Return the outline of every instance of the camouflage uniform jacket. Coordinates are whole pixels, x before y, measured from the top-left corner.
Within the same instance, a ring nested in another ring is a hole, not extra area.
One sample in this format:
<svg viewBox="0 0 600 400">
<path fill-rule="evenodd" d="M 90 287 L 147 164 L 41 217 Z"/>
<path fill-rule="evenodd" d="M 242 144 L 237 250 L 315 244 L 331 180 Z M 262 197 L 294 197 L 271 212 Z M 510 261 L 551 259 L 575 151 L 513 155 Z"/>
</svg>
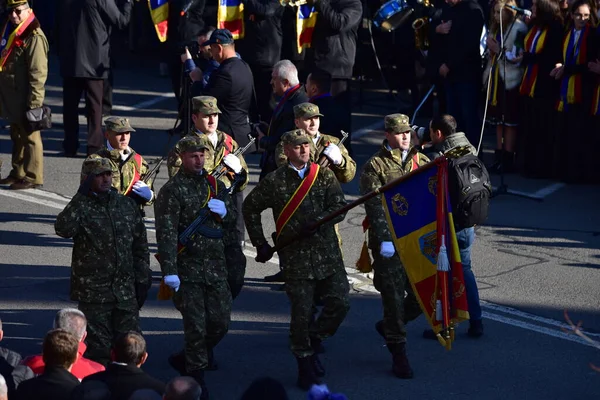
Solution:
<svg viewBox="0 0 600 400">
<path fill-rule="evenodd" d="M 457 132 L 446 137 L 444 141 L 438 144 L 432 146 L 428 148 L 423 149 L 423 151 L 429 158 L 434 159 L 439 157 L 445 153 L 455 148 L 464 146 L 468 147 L 471 154 L 473 155 L 477 155 L 477 151 L 475 147 L 470 143 L 466 136 L 463 132 Z"/>
<path fill-rule="evenodd" d="M 280 264 L 286 271 L 286 279 L 323 279 L 344 269 L 341 252 L 333 225 L 341 222 L 346 215 L 341 215 L 318 229 L 316 234 L 301 240 L 279 251 Z M 257 247 L 266 242 L 261 221 L 261 212 L 271 207 L 275 221 L 302 181 L 296 170 L 287 165 L 267 174 L 247 196 L 243 204 L 243 213 L 247 231 L 253 245 Z M 306 223 L 315 222 L 346 205 L 345 198 L 338 181 L 330 169 L 320 169 L 317 177 L 309 192 L 289 221 L 284 227 L 279 237 L 282 240 L 299 234 Z"/>
<path fill-rule="evenodd" d="M 372 157 L 367 162 L 363 168 L 360 178 L 360 194 L 364 195 L 377 189 L 391 181 L 410 172 L 412 168 L 413 156 L 417 157 L 417 165 L 422 166 L 430 161 L 425 155 L 418 153 L 416 148 L 411 148 L 404 162 L 402 162 L 402 153 L 400 149 L 389 150 L 387 146 L 387 141 L 384 142 L 380 150 Z M 365 208 L 366 214 L 370 223 L 369 234 L 369 247 L 374 250 L 379 251 L 381 242 L 392 240 L 382 203 L 381 196 L 376 196 L 365 202 Z"/>
<path fill-rule="evenodd" d="M 221 162 L 225 155 L 226 147 L 226 137 L 231 138 L 231 148 L 227 149 L 229 153 L 234 153 L 239 147 L 236 141 L 227 134 L 217 130 L 217 143 L 216 148 L 205 134 L 199 132 L 194 130 L 185 136 L 197 136 L 204 140 L 212 151 L 205 158 L 205 163 L 204 168 L 210 174 Z M 169 177 L 175 176 L 181 167 L 181 160 L 177 143 L 169 153 L 167 162 Z M 248 168 L 243 155 L 238 155 L 242 168 L 246 173 L 246 178 L 244 183 L 238 187 L 238 191 L 245 189 L 249 180 Z M 228 174 L 224 174 L 220 179 L 228 189 L 231 185 L 231 180 Z"/>
<path fill-rule="evenodd" d="M 88 159 L 99 158 L 107 158 L 111 162 L 113 169 L 113 181 L 112 186 L 117 189 L 120 194 L 125 194 L 125 191 L 132 186 L 132 182 L 134 178 L 136 170 L 141 177 L 149 171 L 149 167 L 146 161 L 142 158 L 141 169 L 135 159 L 136 152 L 130 148 L 131 152 L 129 157 L 124 162 L 122 159 L 118 149 L 109 150 L 107 147 L 103 147 L 98 151 L 88 157 Z M 155 200 L 154 198 L 147 202 L 142 199 L 143 205 L 151 205 Z M 130 191 L 128 196 L 133 197 L 139 197 Z M 153 181 L 145 183 L 151 188 L 153 184 Z"/>
<path fill-rule="evenodd" d="M 341 165 L 335 165 L 331 162 L 329 167 L 333 172 L 340 183 L 348 183 L 354 178 L 356 171 L 356 163 L 349 155 L 348 151 L 343 144 L 339 145 L 340 139 L 330 135 L 322 134 L 321 133 L 316 145 L 311 141 L 311 161 L 316 162 L 329 142 L 330 142 L 339 146 L 343 159 Z M 278 168 L 289 163 L 284 153 L 283 144 L 281 140 L 277 145 L 275 152 L 275 157 Z"/>
<path fill-rule="evenodd" d="M 48 51 L 49 47 L 47 39 L 40 27 L 39 23 L 36 18 L 26 29 L 21 36 L 22 45 L 16 45 L 7 60 L 0 74 L 0 114 L 11 123 L 24 123 L 26 110 L 42 107 L 45 95 L 45 84 L 48 74 Z"/>
<path fill-rule="evenodd" d="M 58 235 L 65 238 L 74 238 L 71 277 L 71 300 L 93 303 L 104 303 L 125 301 L 135 297 L 135 283 L 149 284 L 149 253 L 145 225 L 134 201 L 117 193 L 113 188 L 108 194 L 87 196 L 77 193 L 57 218 L 54 229 Z"/>
<path fill-rule="evenodd" d="M 200 234 L 196 234 L 195 238 L 187 242 L 185 251 L 178 254 L 178 237 L 198 216 L 208 200 L 210 187 L 205 170 L 202 175 L 189 174 L 182 169 L 162 187 L 158 194 L 154 207 L 156 220 L 156 234 L 161 267 L 163 275 L 178 275 L 182 281 L 209 284 L 227 279 L 227 272 L 225 264 L 224 244 L 222 239 L 209 238 Z M 211 228 L 229 229 L 236 219 L 236 212 L 231 200 L 231 196 L 227 195 L 223 198 L 228 212 L 222 222 L 213 213 L 204 224 Z M 217 197 L 221 198 L 221 194 L 226 190 L 225 185 L 217 180 Z"/>
</svg>

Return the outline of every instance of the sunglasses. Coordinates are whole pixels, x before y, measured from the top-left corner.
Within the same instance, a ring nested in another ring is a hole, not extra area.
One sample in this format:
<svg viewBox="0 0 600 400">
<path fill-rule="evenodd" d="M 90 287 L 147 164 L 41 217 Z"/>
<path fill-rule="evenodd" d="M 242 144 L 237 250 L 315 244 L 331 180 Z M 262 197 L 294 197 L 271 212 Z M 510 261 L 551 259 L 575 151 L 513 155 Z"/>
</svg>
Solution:
<svg viewBox="0 0 600 400">
<path fill-rule="evenodd" d="M 15 8 L 10 11 L 11 14 L 14 13 L 18 16 L 20 16 L 22 12 L 29 9 L 29 7 L 25 7 L 27 8 Z"/>
</svg>

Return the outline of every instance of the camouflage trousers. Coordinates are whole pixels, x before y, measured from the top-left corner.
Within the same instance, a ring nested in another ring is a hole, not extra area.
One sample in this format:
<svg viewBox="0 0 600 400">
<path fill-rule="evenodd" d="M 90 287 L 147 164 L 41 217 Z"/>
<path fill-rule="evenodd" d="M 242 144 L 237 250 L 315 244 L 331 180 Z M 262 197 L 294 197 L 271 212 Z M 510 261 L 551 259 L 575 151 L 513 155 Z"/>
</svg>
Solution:
<svg viewBox="0 0 600 400">
<path fill-rule="evenodd" d="M 79 310 L 83 312 L 87 319 L 87 335 L 86 340 L 87 348 L 85 357 L 104 365 L 107 365 L 110 361 L 111 348 L 114 340 L 119 334 L 131 331 L 141 332 L 139 325 L 139 311 L 136 299 L 134 298 L 122 302 L 100 303 L 94 303 L 80 302 L 78 305 Z"/>
<path fill-rule="evenodd" d="M 237 232 L 233 230 L 229 232 L 225 233 L 224 239 L 225 255 L 225 259 L 228 276 L 227 278 L 227 282 L 230 288 L 232 299 L 235 299 L 241 291 L 243 287 L 247 261 L 238 238 Z"/>
<path fill-rule="evenodd" d="M 373 250 L 374 287 L 380 292 L 383 305 L 384 331 L 387 345 L 402 343 L 406 342 L 406 323 L 417 318 L 422 313 L 421 309 L 406 275 L 404 268 L 397 253 L 393 257 L 388 259 L 381 257 L 378 251 Z M 407 294 L 405 298 L 405 291 Z"/>
<path fill-rule="evenodd" d="M 305 357 L 314 354 L 309 338 L 313 337 L 322 340 L 334 335 L 340 325 L 343 321 L 350 307 L 349 298 L 349 285 L 345 270 L 341 271 L 321 280 L 287 280 L 285 286 L 288 297 L 291 303 L 290 344 L 291 351 L 297 357 Z M 323 308 L 319 316 L 311 323 L 313 312 L 314 297 L 320 298 L 323 303 Z"/>
<path fill-rule="evenodd" d="M 183 316 L 185 364 L 188 373 L 206 369 L 208 363 L 207 348 L 214 348 L 227 333 L 230 320 L 232 298 L 226 280 L 209 285 L 198 283 L 182 282 L 180 288 L 173 296 L 174 305 Z"/>
</svg>

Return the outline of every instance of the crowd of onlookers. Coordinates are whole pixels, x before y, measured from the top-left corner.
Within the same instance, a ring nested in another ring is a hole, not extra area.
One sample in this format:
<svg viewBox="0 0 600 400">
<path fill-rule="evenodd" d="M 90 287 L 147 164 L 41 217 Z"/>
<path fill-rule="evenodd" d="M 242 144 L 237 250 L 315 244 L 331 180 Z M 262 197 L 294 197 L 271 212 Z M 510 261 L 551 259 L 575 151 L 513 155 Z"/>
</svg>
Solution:
<svg viewBox="0 0 600 400">
<path fill-rule="evenodd" d="M 142 368 L 148 356 L 146 342 L 143 336 L 137 332 L 124 333 L 115 338 L 111 352 L 111 362 L 106 366 L 85 358 L 85 343 L 87 323 L 85 315 L 77 309 L 67 308 L 58 311 L 54 320 L 53 329 L 47 332 L 43 341 L 41 354 L 22 358 L 20 354 L 0 346 L 0 400 L 13 400 L 17 399 L 74 400 L 199 400 L 202 391 L 195 379 L 185 376 L 176 377 L 166 383 L 146 373 Z M 271 378 L 266 377 L 255 380 L 244 392 L 240 400 L 288 400 L 287 391 L 280 382 Z M 342 400 L 347 398 L 343 395 L 330 393 L 327 387 L 323 385 L 313 387 L 308 394 L 308 400 Z M 0 342 L 3 337 L 2 323 L 0 319 Z"/>
</svg>

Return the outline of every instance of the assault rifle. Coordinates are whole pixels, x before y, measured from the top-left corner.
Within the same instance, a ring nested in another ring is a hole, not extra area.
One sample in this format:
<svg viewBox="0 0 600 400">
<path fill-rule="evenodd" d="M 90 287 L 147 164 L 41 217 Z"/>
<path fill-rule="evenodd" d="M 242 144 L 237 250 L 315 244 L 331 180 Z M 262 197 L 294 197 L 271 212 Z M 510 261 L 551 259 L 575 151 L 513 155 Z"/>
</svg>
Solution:
<svg viewBox="0 0 600 400">
<path fill-rule="evenodd" d="M 327 156 L 324 154 L 322 152 L 317 162 L 320 166 L 320 167 L 325 168 L 329 167 L 329 166 L 331 162 Z M 343 144 L 348 137 L 348 133 L 342 130 L 341 131 L 342 135 L 342 139 L 338 142 L 337 146 L 339 146 Z M 326 144 L 329 145 L 329 143 Z"/>
<path fill-rule="evenodd" d="M 225 164 L 223 160 L 213 169 L 213 171 L 209 174 L 214 177 L 218 180 L 224 175 L 229 173 L 229 169 Z M 235 152 L 231 153 L 232 154 L 237 157 L 237 156 L 242 155 L 253 145 L 256 140 L 256 138 L 251 135 L 247 135 L 250 140 L 246 146 L 238 148 Z"/>
<path fill-rule="evenodd" d="M 144 174 L 141 175 L 140 180 L 147 184 L 148 184 L 153 181 L 160 171 L 160 168 L 162 164 L 167 158 L 167 156 L 163 156 L 155 162 L 154 166 L 150 169 Z"/>
</svg>

